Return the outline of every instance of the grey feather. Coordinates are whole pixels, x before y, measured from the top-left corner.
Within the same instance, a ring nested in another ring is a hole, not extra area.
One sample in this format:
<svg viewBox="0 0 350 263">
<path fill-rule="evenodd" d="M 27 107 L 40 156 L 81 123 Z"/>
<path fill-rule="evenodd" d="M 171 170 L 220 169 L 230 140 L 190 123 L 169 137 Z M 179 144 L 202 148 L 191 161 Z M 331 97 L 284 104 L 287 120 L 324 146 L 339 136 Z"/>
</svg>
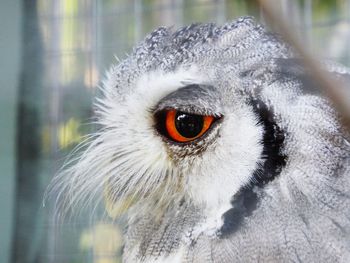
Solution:
<svg viewBox="0 0 350 263">
<path fill-rule="evenodd" d="M 161 27 L 148 35 L 121 64 L 112 68 L 105 83 L 104 94 L 99 110 L 100 121 L 104 128 L 115 135 L 113 143 L 101 131 L 100 142 L 92 147 L 100 147 L 103 163 L 91 160 L 92 172 L 121 158 L 120 165 L 112 166 L 108 174 L 112 187 L 111 192 L 115 200 L 121 199 L 135 191 L 136 202 L 129 210 L 129 220 L 123 257 L 125 262 L 168 262 L 172 260 L 179 262 L 350 262 L 350 152 L 349 133 L 341 126 L 340 118 L 329 101 L 318 92 L 317 83 L 310 77 L 298 58 L 282 40 L 255 22 L 252 18 L 245 17 L 221 26 L 213 24 L 195 24 L 176 30 Z M 120 123 L 113 123 L 116 114 L 125 114 L 132 111 L 135 106 L 128 102 L 136 96 L 144 97 L 146 93 L 139 93 L 138 82 L 142 76 L 155 72 L 171 74 L 180 68 L 190 71 L 194 64 L 200 71 L 202 79 L 197 82 L 195 77 L 183 80 L 181 85 L 145 108 L 151 121 L 155 112 L 168 108 L 172 108 L 197 114 L 223 116 L 219 124 L 202 139 L 186 145 L 171 142 L 159 134 L 154 128 L 154 123 L 141 134 L 146 142 L 136 141 L 141 132 L 136 127 L 129 127 L 130 121 L 135 115 L 120 117 Z M 271 176 L 265 164 L 270 156 L 268 150 L 263 155 L 263 131 L 265 123 L 273 123 L 276 131 L 283 134 L 277 156 L 284 158 Z M 223 219 L 222 224 L 212 231 L 205 225 L 210 221 L 206 203 L 216 199 L 236 177 L 242 184 L 233 188 L 227 200 L 229 207 L 216 216 Z M 154 138 L 165 151 L 158 153 L 174 168 L 170 171 L 164 168 L 156 179 L 152 163 L 141 165 L 138 153 L 150 151 L 147 143 Z M 260 137 L 256 146 L 245 146 L 245 134 L 249 135 L 251 131 L 240 130 L 242 118 L 248 118 L 252 129 L 256 129 Z M 341 66 L 327 62 L 324 67 L 349 84 L 349 70 Z M 88 163 L 87 159 L 98 151 L 90 150 L 81 158 L 72 174 L 78 179 L 79 169 Z M 251 105 L 258 101 L 265 107 L 270 116 L 257 116 Z M 66 186 L 64 190 L 70 192 L 85 185 Z M 198 87 L 186 91 L 192 83 Z M 258 158 L 253 156 L 253 150 L 260 153 Z M 141 176 L 133 170 L 144 170 Z M 138 190 L 144 186 L 146 194 Z M 205 200 L 204 204 L 197 200 Z"/>
</svg>

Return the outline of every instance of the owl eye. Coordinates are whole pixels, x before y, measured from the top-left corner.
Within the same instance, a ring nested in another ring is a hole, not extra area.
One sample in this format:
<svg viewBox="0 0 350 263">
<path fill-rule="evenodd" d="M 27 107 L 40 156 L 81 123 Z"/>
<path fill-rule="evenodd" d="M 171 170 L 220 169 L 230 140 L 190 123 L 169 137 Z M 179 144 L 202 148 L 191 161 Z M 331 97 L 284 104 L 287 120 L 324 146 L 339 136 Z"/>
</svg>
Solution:
<svg viewBox="0 0 350 263">
<path fill-rule="evenodd" d="M 211 116 L 205 115 L 190 114 L 185 112 L 179 111 L 173 109 L 171 110 L 167 110 L 162 114 L 162 118 L 158 119 L 158 122 L 164 122 L 159 124 L 165 128 L 162 129 L 162 133 L 165 132 L 165 135 L 170 139 L 177 142 L 188 142 L 196 139 L 203 135 L 211 126 L 215 120 L 215 117 Z"/>
</svg>

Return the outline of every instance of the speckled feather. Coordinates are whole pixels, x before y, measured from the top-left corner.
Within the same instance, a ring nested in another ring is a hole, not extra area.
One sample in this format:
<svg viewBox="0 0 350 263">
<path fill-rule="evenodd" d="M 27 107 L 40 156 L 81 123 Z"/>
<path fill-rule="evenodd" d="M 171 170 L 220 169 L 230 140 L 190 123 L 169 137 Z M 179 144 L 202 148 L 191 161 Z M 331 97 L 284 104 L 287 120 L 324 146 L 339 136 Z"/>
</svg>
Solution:
<svg viewBox="0 0 350 263">
<path fill-rule="evenodd" d="M 131 195 L 137 199 L 128 212 L 129 219 L 123 254 L 123 262 L 348 262 L 350 258 L 350 152 L 349 135 L 340 124 L 339 117 L 328 100 L 317 92 L 317 83 L 310 78 L 295 54 L 284 42 L 247 16 L 221 26 L 213 24 L 195 24 L 176 30 L 169 28 L 159 28 L 147 36 L 124 61 L 110 70 L 102 88 L 103 93 L 97 111 L 103 129 L 87 151 L 69 171 L 62 193 L 72 193 L 81 188 L 83 193 L 104 185 L 96 182 L 107 180 L 111 186 L 111 198 L 116 202 Z M 201 139 L 184 146 L 170 142 L 155 130 L 154 112 L 166 107 L 223 116 L 221 122 Z M 270 123 L 272 128 L 267 132 L 278 132 L 268 138 L 278 138 L 279 149 L 274 145 L 268 149 L 279 150 L 272 158 L 266 148 L 266 123 Z M 345 81 L 349 81 L 349 70 L 333 63 L 325 63 L 325 68 Z M 271 180 L 264 179 L 270 171 L 263 165 L 269 160 L 269 167 L 278 164 Z M 265 106 L 270 116 L 259 116 L 259 106 L 251 106 L 257 101 Z M 74 203 L 83 198 L 84 194 L 71 194 Z M 183 89 L 192 84 L 198 85 L 190 92 L 184 93 Z M 270 159 L 283 157 L 283 163 Z M 79 178 L 85 178 L 83 183 L 75 185 Z M 78 172 L 90 165 L 89 172 Z"/>
</svg>

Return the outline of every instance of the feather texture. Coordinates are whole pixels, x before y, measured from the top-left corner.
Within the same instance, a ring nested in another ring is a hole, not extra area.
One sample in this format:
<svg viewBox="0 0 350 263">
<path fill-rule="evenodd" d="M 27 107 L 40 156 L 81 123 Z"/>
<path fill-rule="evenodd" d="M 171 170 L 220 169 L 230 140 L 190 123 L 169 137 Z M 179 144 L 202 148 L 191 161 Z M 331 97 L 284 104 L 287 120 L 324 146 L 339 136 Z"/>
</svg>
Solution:
<svg viewBox="0 0 350 263">
<path fill-rule="evenodd" d="M 81 201 L 103 198 L 103 189 L 108 185 L 108 199 L 113 203 L 129 199 L 128 228 L 123 256 L 125 262 L 347 262 L 350 258 L 350 198 L 349 135 L 340 124 L 339 117 L 328 100 L 317 92 L 316 85 L 288 46 L 276 36 L 247 16 L 221 26 L 210 24 L 194 24 L 177 30 L 160 28 L 151 33 L 137 46 L 129 57 L 110 70 L 102 88 L 103 94 L 97 104 L 97 114 L 102 128 L 92 139 L 86 150 L 73 165 L 58 176 L 53 182 L 54 191 L 58 192 L 58 207 L 76 209 Z M 155 128 L 155 113 L 161 107 L 223 116 L 222 120 L 202 138 L 186 145 L 174 143 L 161 136 Z M 349 81 L 349 71 L 344 67 L 326 62 L 324 67 L 345 81 Z M 189 93 L 185 87 L 193 87 Z"/>
</svg>

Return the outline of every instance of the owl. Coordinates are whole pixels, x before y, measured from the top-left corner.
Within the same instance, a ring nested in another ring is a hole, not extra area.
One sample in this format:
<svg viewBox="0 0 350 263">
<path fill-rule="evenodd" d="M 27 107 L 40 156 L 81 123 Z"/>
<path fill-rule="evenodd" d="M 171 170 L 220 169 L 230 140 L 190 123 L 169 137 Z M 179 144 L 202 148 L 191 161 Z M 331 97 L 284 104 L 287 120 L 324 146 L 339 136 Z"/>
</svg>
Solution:
<svg viewBox="0 0 350 263">
<path fill-rule="evenodd" d="M 194 24 L 178 29 L 161 27 L 148 35 L 125 60 L 109 70 L 96 103 L 96 115 L 100 129 L 88 139 L 84 149 L 53 182 L 57 195 L 57 205 L 60 210 L 75 209 L 83 204 L 104 202 L 108 213 L 113 219 L 122 213 L 127 215 L 123 254 L 123 262 L 350 262 L 350 137 L 332 103 L 318 91 L 317 82 L 310 77 L 299 56 L 280 37 L 261 26 L 252 17 L 244 17 L 220 26 L 213 24 Z M 320 62 L 325 70 L 344 83 L 349 83 L 350 71 L 346 68 L 331 62 Z"/>
</svg>

